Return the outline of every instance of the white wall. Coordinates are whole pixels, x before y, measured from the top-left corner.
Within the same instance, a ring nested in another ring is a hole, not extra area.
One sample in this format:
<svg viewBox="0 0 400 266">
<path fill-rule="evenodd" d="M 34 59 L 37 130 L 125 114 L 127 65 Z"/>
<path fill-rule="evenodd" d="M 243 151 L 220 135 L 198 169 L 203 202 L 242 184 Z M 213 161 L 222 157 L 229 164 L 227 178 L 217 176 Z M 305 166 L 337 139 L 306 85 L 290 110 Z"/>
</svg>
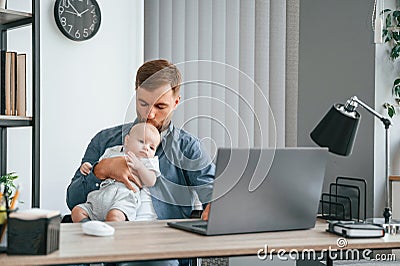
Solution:
<svg viewBox="0 0 400 266">
<path fill-rule="evenodd" d="M 117 5 L 112 1 L 98 1 L 101 9 L 102 18 L 100 30 L 92 39 L 84 42 L 74 42 L 63 36 L 56 26 L 53 15 L 54 0 L 41 0 L 41 27 L 41 197 L 40 204 L 42 208 L 59 210 L 63 213 L 69 212 L 65 202 L 66 188 L 79 164 L 87 145 L 96 132 L 103 128 L 118 124 L 123 122 L 126 108 L 134 90 L 134 80 L 137 68 L 143 63 L 143 1 L 119 0 Z M 16 170 L 20 175 L 20 181 L 24 188 L 22 198 L 25 202 L 21 207 L 26 208 L 31 206 L 30 198 L 31 160 L 30 129 L 11 129 L 9 135 L 9 152 L 8 171 Z M 30 11 L 30 1 L 9 1 L 9 8 L 19 9 Z M 9 49 L 21 42 L 29 42 L 29 37 L 24 36 L 9 37 Z"/>
<path fill-rule="evenodd" d="M 388 54 L 390 50 L 388 44 L 376 44 L 375 74 L 376 80 L 375 84 L 376 106 L 377 110 L 382 114 L 387 115 L 387 112 L 382 105 L 385 101 L 394 104 L 394 100 L 391 93 L 391 90 L 394 80 L 400 76 L 400 62 L 398 58 L 394 63 L 390 58 Z M 392 126 L 390 130 L 391 145 L 390 156 L 390 175 L 400 175 L 400 136 L 398 133 L 400 129 L 400 107 L 396 108 L 397 115 L 392 118 Z M 385 167 L 384 160 L 379 158 L 384 158 L 385 133 L 384 132 L 382 123 L 376 119 L 375 124 L 375 159 L 377 170 L 381 169 L 380 174 L 384 171 Z M 399 184 L 394 186 L 393 217 L 396 218 L 400 218 L 400 205 L 395 203 L 399 200 L 398 194 Z M 375 187 L 375 193 L 382 199 L 384 198 L 385 184 L 380 182 L 381 185 Z M 396 0 L 385 1 L 385 8 L 394 9 L 396 8 Z M 383 175 L 376 174 L 377 184 L 380 183 L 377 181 L 383 179 Z M 380 210 L 382 210 L 384 205 L 383 199 L 380 203 Z"/>
</svg>

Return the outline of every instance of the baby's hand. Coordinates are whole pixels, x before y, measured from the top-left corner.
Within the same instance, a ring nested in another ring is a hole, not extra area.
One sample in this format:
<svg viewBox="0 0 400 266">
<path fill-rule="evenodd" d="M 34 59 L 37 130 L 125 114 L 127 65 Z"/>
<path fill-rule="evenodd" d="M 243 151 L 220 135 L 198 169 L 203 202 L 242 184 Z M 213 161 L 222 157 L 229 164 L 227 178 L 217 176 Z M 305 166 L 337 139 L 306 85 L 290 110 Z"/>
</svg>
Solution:
<svg viewBox="0 0 400 266">
<path fill-rule="evenodd" d="M 86 162 L 82 164 L 80 168 L 80 172 L 85 175 L 88 175 L 90 172 L 92 168 L 92 165 L 88 162 Z"/>
<path fill-rule="evenodd" d="M 136 172 L 139 168 L 144 167 L 143 163 L 140 160 L 133 152 L 127 152 L 127 154 L 126 158 L 129 169 L 133 172 Z"/>
</svg>

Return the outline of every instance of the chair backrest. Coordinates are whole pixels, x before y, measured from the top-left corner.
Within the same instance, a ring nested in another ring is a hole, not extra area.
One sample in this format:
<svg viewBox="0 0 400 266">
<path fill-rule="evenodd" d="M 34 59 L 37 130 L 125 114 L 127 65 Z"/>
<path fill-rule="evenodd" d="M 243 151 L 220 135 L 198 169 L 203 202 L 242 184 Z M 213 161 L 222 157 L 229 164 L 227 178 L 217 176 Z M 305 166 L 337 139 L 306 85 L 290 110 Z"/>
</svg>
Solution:
<svg viewBox="0 0 400 266">
<path fill-rule="evenodd" d="M 74 222 L 72 220 L 72 218 L 70 214 L 65 214 L 67 215 L 64 215 L 61 221 L 61 223 L 70 223 Z"/>
</svg>

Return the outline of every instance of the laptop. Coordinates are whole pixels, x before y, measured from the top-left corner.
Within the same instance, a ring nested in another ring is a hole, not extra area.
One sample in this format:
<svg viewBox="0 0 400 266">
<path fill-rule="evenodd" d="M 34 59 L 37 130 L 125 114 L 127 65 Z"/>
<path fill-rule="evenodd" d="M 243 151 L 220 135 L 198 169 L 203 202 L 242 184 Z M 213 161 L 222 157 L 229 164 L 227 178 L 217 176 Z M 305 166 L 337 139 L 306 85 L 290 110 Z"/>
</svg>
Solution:
<svg viewBox="0 0 400 266">
<path fill-rule="evenodd" d="M 328 152 L 327 148 L 293 148 L 271 149 L 231 149 L 221 148 L 217 150 L 216 171 L 208 221 L 194 220 L 168 222 L 168 226 L 204 235 L 215 235 L 293 230 L 314 228 L 325 174 Z"/>
</svg>

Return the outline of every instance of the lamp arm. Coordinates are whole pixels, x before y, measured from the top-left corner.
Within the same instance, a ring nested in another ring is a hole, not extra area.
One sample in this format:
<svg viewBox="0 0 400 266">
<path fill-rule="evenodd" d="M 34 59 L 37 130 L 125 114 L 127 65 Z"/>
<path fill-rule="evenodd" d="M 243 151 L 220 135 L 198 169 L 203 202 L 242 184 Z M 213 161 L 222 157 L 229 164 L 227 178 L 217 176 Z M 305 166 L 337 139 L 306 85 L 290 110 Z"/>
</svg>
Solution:
<svg viewBox="0 0 400 266">
<path fill-rule="evenodd" d="M 345 109 L 349 108 L 352 110 L 354 110 L 357 106 L 353 103 L 357 103 L 360 105 L 370 113 L 372 114 L 381 120 L 385 127 L 385 129 L 388 129 L 391 124 L 391 121 L 387 118 L 377 112 L 372 108 L 362 101 L 355 96 L 353 96 L 347 101 Z"/>
</svg>

